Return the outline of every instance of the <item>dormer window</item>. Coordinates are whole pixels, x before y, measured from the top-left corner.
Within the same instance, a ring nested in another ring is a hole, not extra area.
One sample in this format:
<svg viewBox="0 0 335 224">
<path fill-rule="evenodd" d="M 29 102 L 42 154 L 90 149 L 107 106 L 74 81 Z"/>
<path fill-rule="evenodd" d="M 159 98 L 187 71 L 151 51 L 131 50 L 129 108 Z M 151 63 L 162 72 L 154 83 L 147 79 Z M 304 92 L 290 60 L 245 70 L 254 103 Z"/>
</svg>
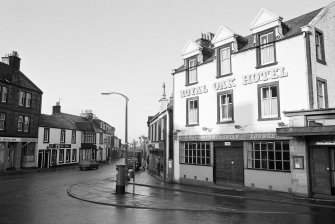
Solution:
<svg viewBox="0 0 335 224">
<path fill-rule="evenodd" d="M 223 47 L 218 49 L 217 64 L 217 77 L 221 77 L 223 76 L 230 75 L 231 73 L 231 50 L 230 46 L 227 46 L 227 45 Z"/>
<path fill-rule="evenodd" d="M 257 54 L 257 67 L 261 67 L 268 66 L 275 64 L 276 64 L 275 46 L 274 39 L 274 32 L 272 31 L 268 32 L 266 32 L 258 35 L 258 45 L 259 45 L 256 50 Z"/>
<path fill-rule="evenodd" d="M 187 63 L 188 67 L 186 71 L 186 85 L 196 84 L 198 80 L 197 79 L 197 62 L 196 58 L 192 58 L 188 60 L 187 59 Z"/>
</svg>

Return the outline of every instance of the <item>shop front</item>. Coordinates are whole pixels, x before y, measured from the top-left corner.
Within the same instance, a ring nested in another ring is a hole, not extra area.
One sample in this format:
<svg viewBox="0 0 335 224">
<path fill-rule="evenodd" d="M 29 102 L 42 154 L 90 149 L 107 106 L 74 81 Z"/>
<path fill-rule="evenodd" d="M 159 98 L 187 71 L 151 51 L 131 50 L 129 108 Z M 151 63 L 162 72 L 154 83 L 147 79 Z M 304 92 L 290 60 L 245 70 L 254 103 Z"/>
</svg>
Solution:
<svg viewBox="0 0 335 224">
<path fill-rule="evenodd" d="M 72 148 L 72 144 L 50 144 L 45 148 L 47 149 L 39 149 L 38 154 L 38 160 L 37 167 L 40 168 L 48 168 L 63 165 L 78 163 L 77 158 L 77 154 L 78 152 L 76 148 Z"/>
<path fill-rule="evenodd" d="M 164 166 L 165 162 L 164 153 L 165 152 L 163 143 L 162 142 L 160 143 L 153 143 L 149 144 L 149 152 L 147 160 L 148 171 L 152 174 L 164 180 L 165 167 Z"/>
<path fill-rule="evenodd" d="M 35 166 L 35 155 L 37 138 L 22 138 L 4 137 L 0 137 L 0 171 L 10 170 L 17 169 L 26 168 Z"/>
</svg>

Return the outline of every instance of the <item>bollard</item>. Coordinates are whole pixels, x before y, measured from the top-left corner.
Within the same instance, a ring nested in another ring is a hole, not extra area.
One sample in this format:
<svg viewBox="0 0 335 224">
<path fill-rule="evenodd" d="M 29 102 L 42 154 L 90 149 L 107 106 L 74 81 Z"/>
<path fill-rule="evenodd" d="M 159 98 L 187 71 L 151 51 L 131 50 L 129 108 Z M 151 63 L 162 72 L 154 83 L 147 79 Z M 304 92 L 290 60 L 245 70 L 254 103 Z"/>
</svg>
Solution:
<svg viewBox="0 0 335 224">
<path fill-rule="evenodd" d="M 116 169 L 118 172 L 116 178 L 116 194 L 125 194 L 125 190 L 126 174 L 126 165 L 124 164 L 119 164 L 121 165 L 116 165 Z"/>
</svg>

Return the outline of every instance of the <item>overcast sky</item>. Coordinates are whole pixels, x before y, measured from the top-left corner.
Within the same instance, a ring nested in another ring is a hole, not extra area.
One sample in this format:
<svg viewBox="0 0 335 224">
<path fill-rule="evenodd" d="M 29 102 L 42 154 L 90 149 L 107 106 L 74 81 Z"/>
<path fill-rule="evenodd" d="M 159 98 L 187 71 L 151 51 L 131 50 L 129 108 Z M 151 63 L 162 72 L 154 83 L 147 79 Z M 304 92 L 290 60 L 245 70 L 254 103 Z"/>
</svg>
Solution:
<svg viewBox="0 0 335 224">
<path fill-rule="evenodd" d="M 116 128 L 116 135 L 124 141 L 125 100 L 119 96 L 100 96 L 101 92 L 117 91 L 129 96 L 129 142 L 147 133 L 147 117 L 157 113 L 159 109 L 159 100 L 162 95 L 162 82 L 166 83 L 168 97 L 172 94 L 172 78 L 171 71 L 183 64 L 181 52 L 189 39 L 196 40 L 202 33 L 211 32 L 215 33 L 221 25 L 226 25 L 236 33 L 245 36 L 250 34 L 249 26 L 261 8 L 265 8 L 288 20 L 327 5 L 332 1 L 328 0 L 235 0 L 231 1 L 221 0 L 23 0 L 0 0 L 0 9 L 1 33 L 0 38 L 0 57 L 15 50 L 19 53 L 21 60 L 21 71 L 31 79 L 43 92 L 42 113 L 51 114 L 53 105 L 60 99 L 62 112 L 79 115 L 82 110 L 90 109 L 100 118 Z"/>
</svg>

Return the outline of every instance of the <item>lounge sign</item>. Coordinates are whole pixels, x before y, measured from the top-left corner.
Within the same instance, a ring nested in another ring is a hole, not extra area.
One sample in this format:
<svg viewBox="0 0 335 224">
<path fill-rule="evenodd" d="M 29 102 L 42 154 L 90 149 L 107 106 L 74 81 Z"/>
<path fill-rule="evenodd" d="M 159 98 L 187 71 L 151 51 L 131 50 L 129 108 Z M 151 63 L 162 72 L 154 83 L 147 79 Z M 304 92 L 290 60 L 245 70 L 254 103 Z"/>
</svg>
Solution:
<svg viewBox="0 0 335 224">
<path fill-rule="evenodd" d="M 245 140 L 287 140 L 292 138 L 283 137 L 279 136 L 274 132 L 269 132 L 267 133 L 253 133 L 233 134 L 224 134 L 204 135 L 197 135 L 183 136 L 179 136 L 179 141 L 220 141 Z"/>
<path fill-rule="evenodd" d="M 335 136 L 313 136 L 315 137 L 310 137 L 310 145 L 335 145 Z"/>
</svg>

